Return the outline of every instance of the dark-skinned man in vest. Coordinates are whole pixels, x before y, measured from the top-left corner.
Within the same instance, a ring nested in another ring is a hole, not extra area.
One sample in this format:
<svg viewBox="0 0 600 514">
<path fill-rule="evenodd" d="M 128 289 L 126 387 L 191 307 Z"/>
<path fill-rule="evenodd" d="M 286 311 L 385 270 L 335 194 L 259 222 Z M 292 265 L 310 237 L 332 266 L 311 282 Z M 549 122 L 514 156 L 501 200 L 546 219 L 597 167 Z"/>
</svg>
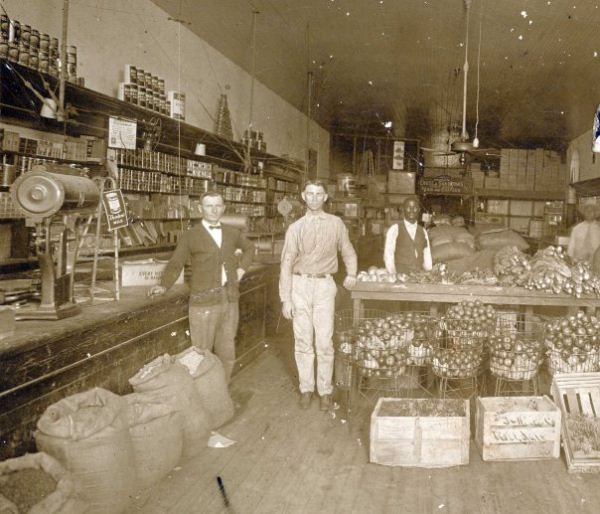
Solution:
<svg viewBox="0 0 600 514">
<path fill-rule="evenodd" d="M 389 228 L 386 234 L 384 253 L 384 262 L 388 273 L 408 273 L 413 271 L 432 270 L 432 259 L 429 241 L 426 230 L 417 223 L 420 211 L 419 199 L 415 196 L 409 196 L 403 203 L 403 219 Z"/>
<path fill-rule="evenodd" d="M 230 379 L 235 359 L 235 339 L 239 318 L 239 282 L 252 262 L 254 251 L 254 246 L 239 229 L 220 223 L 226 207 L 222 196 L 215 192 L 207 192 L 201 197 L 202 222 L 184 232 L 178 242 L 175 250 L 165 269 L 160 285 L 153 286 L 149 291 L 150 295 L 163 294 L 175 283 L 185 264 L 189 260 L 191 266 L 189 312 L 190 333 L 192 344 L 198 348 L 213 351 L 222 362 L 228 380 Z M 241 250 L 242 254 L 238 265 L 236 251 Z"/>
</svg>

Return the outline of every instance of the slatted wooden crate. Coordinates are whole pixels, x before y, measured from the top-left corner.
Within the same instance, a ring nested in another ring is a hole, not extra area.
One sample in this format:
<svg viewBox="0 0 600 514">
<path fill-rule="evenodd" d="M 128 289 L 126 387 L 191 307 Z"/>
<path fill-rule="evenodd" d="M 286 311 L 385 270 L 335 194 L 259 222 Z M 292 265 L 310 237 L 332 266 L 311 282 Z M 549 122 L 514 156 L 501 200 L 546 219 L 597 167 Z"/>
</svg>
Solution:
<svg viewBox="0 0 600 514">
<path fill-rule="evenodd" d="M 529 397 L 477 397 L 476 414 L 476 431 L 475 440 L 484 461 L 536 460 L 541 459 L 556 458 L 560 457 L 560 445 L 561 413 L 557 406 L 546 396 L 533 396 Z"/>
<path fill-rule="evenodd" d="M 556 374 L 553 379 L 551 392 L 555 402 L 562 410 L 562 430 L 563 446 L 569 472 L 575 473 L 586 472 L 600 472 L 600 452 L 591 448 L 585 448 L 586 444 L 573 430 L 572 419 L 592 424 L 596 423 L 596 430 L 600 438 L 600 373 L 573 373 L 571 374 Z"/>
<path fill-rule="evenodd" d="M 469 464 L 470 425 L 469 400 L 414 399 L 380 398 L 371 416 L 370 447 L 370 462 L 391 466 L 409 466 L 431 468 L 446 467 Z M 408 411 L 417 415 L 396 415 L 395 412 Z M 453 415 L 431 414 L 432 411 L 453 413 Z"/>
</svg>

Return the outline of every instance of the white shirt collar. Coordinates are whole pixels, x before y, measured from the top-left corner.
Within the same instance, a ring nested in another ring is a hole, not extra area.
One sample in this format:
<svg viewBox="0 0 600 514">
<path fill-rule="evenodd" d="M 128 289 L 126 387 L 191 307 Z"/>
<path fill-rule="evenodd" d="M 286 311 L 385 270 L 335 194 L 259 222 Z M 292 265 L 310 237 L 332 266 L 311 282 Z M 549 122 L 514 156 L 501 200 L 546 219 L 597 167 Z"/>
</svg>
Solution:
<svg viewBox="0 0 600 514">
<path fill-rule="evenodd" d="M 205 228 L 209 229 L 212 226 L 217 226 L 221 227 L 222 226 L 220 222 L 220 221 L 214 224 L 209 223 L 209 222 L 204 219 L 201 220 L 203 221 L 201 221 Z"/>
</svg>

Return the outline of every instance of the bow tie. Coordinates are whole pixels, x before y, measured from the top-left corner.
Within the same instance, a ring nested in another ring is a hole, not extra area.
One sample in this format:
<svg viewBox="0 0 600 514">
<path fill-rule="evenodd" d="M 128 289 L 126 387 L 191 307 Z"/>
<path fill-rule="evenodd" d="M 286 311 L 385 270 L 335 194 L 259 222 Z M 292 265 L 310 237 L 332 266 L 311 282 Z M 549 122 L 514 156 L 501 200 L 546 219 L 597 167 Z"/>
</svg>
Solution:
<svg viewBox="0 0 600 514">
<path fill-rule="evenodd" d="M 221 225 L 209 225 L 209 228 L 212 230 L 221 230 Z"/>
</svg>

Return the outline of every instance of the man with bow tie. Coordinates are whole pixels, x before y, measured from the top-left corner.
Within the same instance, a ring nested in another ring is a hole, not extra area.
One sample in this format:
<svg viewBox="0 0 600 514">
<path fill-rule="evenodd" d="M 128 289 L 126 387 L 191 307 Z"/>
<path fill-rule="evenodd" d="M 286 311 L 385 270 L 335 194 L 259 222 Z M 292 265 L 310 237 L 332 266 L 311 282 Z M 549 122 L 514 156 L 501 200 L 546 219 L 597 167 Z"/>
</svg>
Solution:
<svg viewBox="0 0 600 514">
<path fill-rule="evenodd" d="M 239 282 L 252 262 L 255 247 L 238 229 L 220 223 L 226 207 L 223 198 L 218 192 L 207 192 L 201 197 L 202 221 L 182 234 L 174 252 L 165 269 L 160 285 L 153 286 L 149 291 L 150 295 L 163 294 L 174 284 L 188 259 L 191 265 L 189 315 L 190 333 L 193 346 L 212 351 L 222 360 L 228 381 L 231 375 L 235 359 L 235 339 L 239 318 Z M 237 249 L 243 251 L 238 266 L 236 254 Z"/>
</svg>

